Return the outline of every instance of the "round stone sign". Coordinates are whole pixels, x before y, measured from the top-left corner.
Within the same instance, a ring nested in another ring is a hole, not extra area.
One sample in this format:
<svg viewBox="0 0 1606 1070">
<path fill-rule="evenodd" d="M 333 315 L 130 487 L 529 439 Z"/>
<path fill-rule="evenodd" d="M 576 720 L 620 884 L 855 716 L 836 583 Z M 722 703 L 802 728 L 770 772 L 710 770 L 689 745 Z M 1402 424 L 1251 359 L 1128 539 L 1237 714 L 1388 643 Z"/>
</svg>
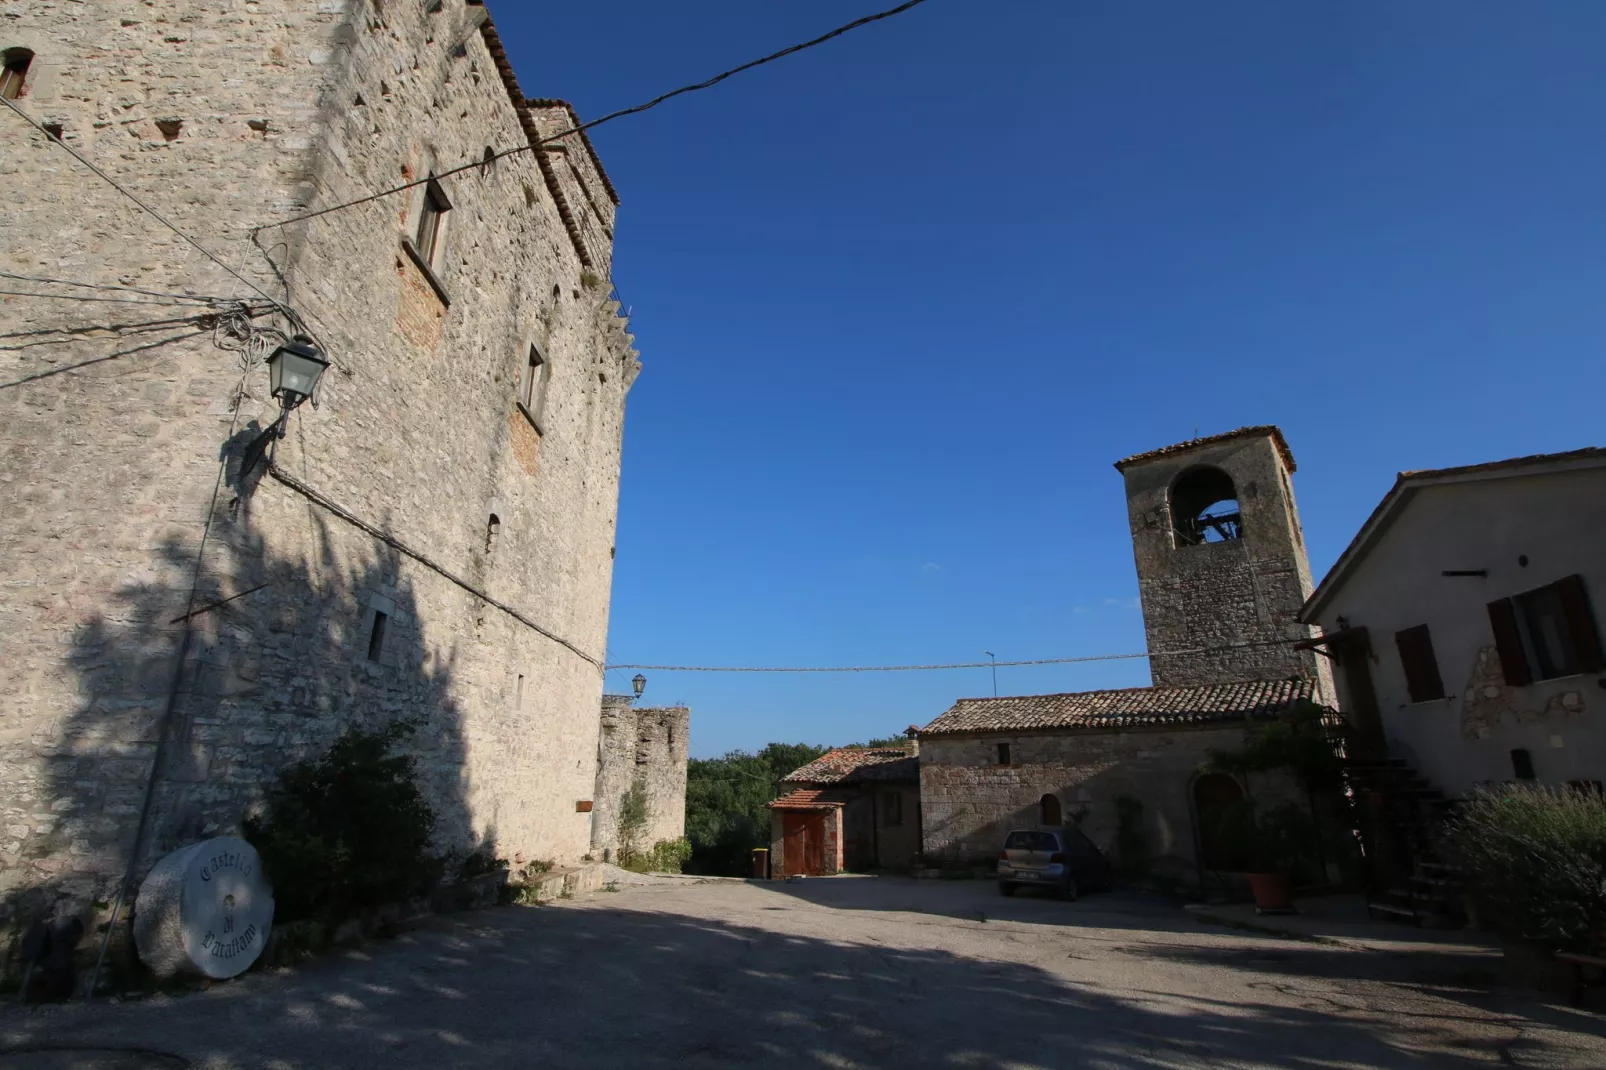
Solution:
<svg viewBox="0 0 1606 1070">
<path fill-rule="evenodd" d="M 141 884 L 135 908 L 134 935 L 140 959 L 161 978 L 187 972 L 221 980 L 244 972 L 260 956 L 271 926 L 274 902 L 254 847 L 238 837 L 219 837 L 183 847 L 161 859 Z"/>
</svg>

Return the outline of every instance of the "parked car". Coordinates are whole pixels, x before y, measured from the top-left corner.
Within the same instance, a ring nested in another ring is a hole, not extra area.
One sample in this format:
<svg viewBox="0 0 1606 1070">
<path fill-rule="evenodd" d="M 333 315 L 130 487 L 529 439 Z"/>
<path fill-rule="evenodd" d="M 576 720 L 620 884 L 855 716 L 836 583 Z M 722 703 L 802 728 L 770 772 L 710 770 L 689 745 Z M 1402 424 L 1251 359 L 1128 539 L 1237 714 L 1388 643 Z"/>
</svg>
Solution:
<svg viewBox="0 0 1606 1070">
<path fill-rule="evenodd" d="M 1108 888 L 1111 881 L 1111 867 L 1099 849 L 1074 826 L 1052 829 L 1016 830 L 1009 833 L 997 860 L 997 876 L 1000 893 L 1006 896 L 1013 895 L 1018 888 L 1034 886 L 1048 888 L 1066 899 L 1074 900 L 1083 890 Z"/>
</svg>

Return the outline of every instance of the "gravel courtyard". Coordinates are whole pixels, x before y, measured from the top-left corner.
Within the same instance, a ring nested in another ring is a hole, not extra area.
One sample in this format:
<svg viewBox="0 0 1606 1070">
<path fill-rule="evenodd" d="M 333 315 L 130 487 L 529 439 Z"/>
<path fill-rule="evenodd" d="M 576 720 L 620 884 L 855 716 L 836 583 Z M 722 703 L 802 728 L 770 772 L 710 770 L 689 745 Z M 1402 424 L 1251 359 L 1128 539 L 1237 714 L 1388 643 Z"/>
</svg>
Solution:
<svg viewBox="0 0 1606 1070">
<path fill-rule="evenodd" d="M 1489 989 L 1497 962 L 1477 947 L 1407 944 L 1417 934 L 1401 929 L 1399 944 L 1333 945 L 1265 937 L 1193 922 L 1159 901 L 1118 893 L 1068 903 L 1026 896 L 1003 900 L 988 883 L 859 878 L 761 884 L 662 879 L 541 908 L 504 908 L 447 918 L 406 936 L 198 992 L 110 1005 L 0 1008 L 0 1069 L 130 1070 L 159 1067 L 258 1068 L 368 1066 L 385 1068 L 723 1066 L 1026 1068 L 1290 1067 L 1311 1068 L 1606 1067 L 1606 1019 Z"/>
</svg>

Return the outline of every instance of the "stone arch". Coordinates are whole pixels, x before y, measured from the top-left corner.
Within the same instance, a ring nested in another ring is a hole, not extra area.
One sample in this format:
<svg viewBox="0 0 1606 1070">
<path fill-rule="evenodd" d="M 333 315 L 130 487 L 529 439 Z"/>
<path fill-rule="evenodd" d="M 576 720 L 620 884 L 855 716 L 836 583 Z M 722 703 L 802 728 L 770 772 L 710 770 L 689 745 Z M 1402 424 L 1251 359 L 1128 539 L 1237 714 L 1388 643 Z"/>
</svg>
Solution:
<svg viewBox="0 0 1606 1070">
<path fill-rule="evenodd" d="M 1211 542 L 1231 541 L 1243 537 L 1243 526 L 1236 487 L 1231 477 L 1220 468 L 1200 465 L 1185 470 L 1170 487 L 1169 502 L 1175 546 L 1179 547 Z"/>
<path fill-rule="evenodd" d="M 1063 813 L 1060 801 L 1055 795 L 1050 793 L 1042 796 L 1039 803 L 1039 815 L 1041 824 L 1048 827 L 1060 827 L 1064 824 Z"/>
<path fill-rule="evenodd" d="M 1222 823 L 1231 811 L 1246 802 L 1246 794 L 1241 784 L 1232 776 L 1222 773 L 1204 773 L 1195 778 L 1192 788 L 1193 810 L 1202 866 L 1207 869 L 1234 871 L 1242 868 L 1236 847 L 1224 834 Z"/>
</svg>

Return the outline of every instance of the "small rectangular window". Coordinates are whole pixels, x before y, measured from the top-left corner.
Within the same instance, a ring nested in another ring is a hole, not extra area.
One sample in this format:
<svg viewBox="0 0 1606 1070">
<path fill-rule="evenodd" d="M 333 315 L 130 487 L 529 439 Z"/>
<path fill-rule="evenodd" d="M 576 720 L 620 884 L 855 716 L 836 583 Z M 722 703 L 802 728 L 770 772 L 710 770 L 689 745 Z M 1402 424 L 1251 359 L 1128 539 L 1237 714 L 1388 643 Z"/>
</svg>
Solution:
<svg viewBox="0 0 1606 1070">
<path fill-rule="evenodd" d="M 1510 753 L 1514 777 L 1519 780 L 1535 780 L 1536 776 L 1531 754 L 1527 749 L 1512 749 Z"/>
<path fill-rule="evenodd" d="M 0 53 L 0 60 L 4 67 L 0 71 L 0 98 L 15 100 L 21 97 L 28 72 L 34 55 L 31 51 L 21 48 L 13 48 Z"/>
<path fill-rule="evenodd" d="M 883 827 L 898 827 L 902 825 L 903 819 L 902 795 L 897 792 L 886 792 L 881 795 L 882 805 L 881 809 Z"/>
<path fill-rule="evenodd" d="M 997 756 L 998 764 L 1003 765 L 1009 765 L 1011 762 L 1011 748 L 1009 743 L 999 743 L 997 746 Z"/>
<path fill-rule="evenodd" d="M 367 654 L 368 660 L 377 661 L 382 657 L 388 621 L 388 615 L 384 612 L 375 610 L 372 624 Z"/>
<path fill-rule="evenodd" d="M 1411 702 L 1422 702 L 1445 698 L 1445 694 L 1428 626 L 1424 624 L 1395 633 L 1395 638 L 1405 675 Z"/>
<path fill-rule="evenodd" d="M 547 365 L 537 347 L 532 344 L 529 348 L 525 365 L 520 383 L 519 401 L 532 421 L 539 421 L 544 392 Z"/>
<path fill-rule="evenodd" d="M 421 259 L 433 267 L 436 263 L 436 254 L 443 217 L 452 207 L 441 186 L 432 174 L 425 186 L 420 210 L 415 242 L 415 247 Z"/>
</svg>

